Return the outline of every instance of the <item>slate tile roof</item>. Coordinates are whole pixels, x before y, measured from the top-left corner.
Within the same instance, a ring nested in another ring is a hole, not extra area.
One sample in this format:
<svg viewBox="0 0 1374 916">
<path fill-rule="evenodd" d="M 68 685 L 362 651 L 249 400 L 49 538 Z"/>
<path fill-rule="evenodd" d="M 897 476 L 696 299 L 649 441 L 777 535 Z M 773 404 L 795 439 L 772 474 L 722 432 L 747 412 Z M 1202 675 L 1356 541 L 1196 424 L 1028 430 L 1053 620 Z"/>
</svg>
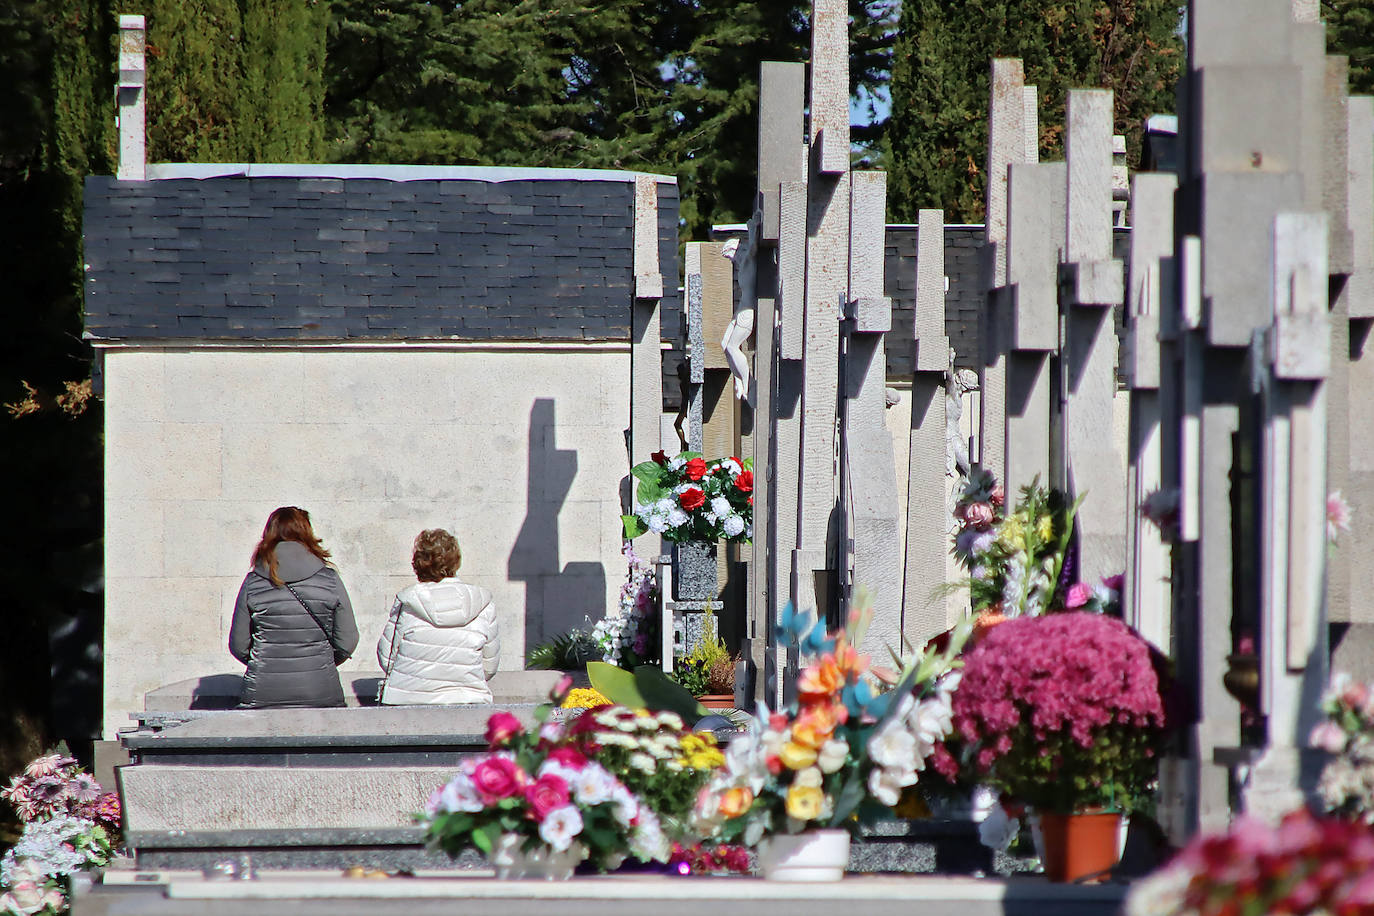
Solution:
<svg viewBox="0 0 1374 916">
<path fill-rule="evenodd" d="M 85 190 L 86 336 L 98 340 L 531 340 L 628 340 L 633 289 L 633 181 L 600 177 L 400 180 L 359 177 L 222 177 L 123 182 L 107 177 L 88 177 Z M 660 257 L 666 314 L 676 308 L 679 284 L 677 254 L 678 188 L 673 181 L 658 182 Z"/>
</svg>

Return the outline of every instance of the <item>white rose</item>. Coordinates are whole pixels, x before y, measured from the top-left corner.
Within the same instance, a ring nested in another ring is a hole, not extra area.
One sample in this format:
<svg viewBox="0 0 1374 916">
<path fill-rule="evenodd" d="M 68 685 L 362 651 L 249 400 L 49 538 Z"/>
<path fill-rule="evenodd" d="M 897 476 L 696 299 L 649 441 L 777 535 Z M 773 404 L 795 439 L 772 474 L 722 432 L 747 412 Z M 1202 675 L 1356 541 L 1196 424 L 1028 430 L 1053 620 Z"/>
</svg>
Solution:
<svg viewBox="0 0 1374 916">
<path fill-rule="evenodd" d="M 877 801 L 886 806 L 892 807 L 898 804 L 903 786 L 897 778 L 898 773 L 879 766 L 871 772 L 868 782 L 869 792 Z"/>
<path fill-rule="evenodd" d="M 548 813 L 539 827 L 539 836 L 553 849 L 560 852 L 568 849 L 573 839 L 583 830 L 583 822 L 580 812 L 573 805 L 566 805 Z"/>
<path fill-rule="evenodd" d="M 817 760 L 817 765 L 822 773 L 828 774 L 836 772 L 844 765 L 849 753 L 848 743 L 842 739 L 830 739 L 825 742 L 819 752 Z"/>
<path fill-rule="evenodd" d="M 821 788 L 823 779 L 821 770 L 815 766 L 807 767 L 797 772 L 792 784 L 801 787 L 806 787 Z"/>
</svg>

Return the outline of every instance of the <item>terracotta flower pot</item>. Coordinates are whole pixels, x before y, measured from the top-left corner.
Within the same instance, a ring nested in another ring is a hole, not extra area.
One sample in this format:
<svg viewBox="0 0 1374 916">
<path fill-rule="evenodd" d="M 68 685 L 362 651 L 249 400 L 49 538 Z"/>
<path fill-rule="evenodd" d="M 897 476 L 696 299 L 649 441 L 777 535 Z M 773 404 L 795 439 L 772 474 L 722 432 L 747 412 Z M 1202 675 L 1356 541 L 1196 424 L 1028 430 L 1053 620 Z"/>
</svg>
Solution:
<svg viewBox="0 0 1374 916">
<path fill-rule="evenodd" d="M 735 709 L 734 694 L 705 694 L 696 698 L 706 709 Z"/>
<path fill-rule="evenodd" d="M 1044 846 L 1043 861 L 1046 876 L 1053 882 L 1070 882 L 1107 877 L 1107 873 L 1119 861 L 1119 840 L 1120 814 L 1096 811 L 1070 814 L 1039 813 L 1039 822 Z"/>
</svg>

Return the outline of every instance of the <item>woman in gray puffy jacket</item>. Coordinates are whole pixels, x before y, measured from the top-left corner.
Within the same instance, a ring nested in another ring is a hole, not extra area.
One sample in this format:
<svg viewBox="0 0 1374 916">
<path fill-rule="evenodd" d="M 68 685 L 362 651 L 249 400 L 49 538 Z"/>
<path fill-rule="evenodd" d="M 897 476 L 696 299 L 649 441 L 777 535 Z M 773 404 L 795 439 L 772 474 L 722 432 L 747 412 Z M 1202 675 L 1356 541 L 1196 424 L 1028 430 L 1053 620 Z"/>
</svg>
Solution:
<svg viewBox="0 0 1374 916">
<path fill-rule="evenodd" d="M 411 562 L 419 583 L 402 590 L 396 597 L 376 651 L 385 678 L 380 701 L 386 705 L 492 703 L 494 699 L 487 683 L 497 670 L 500 642 L 491 591 L 461 582 L 456 575 L 462 559 L 457 539 L 442 529 L 426 529 L 416 538 Z"/>
<path fill-rule="evenodd" d="M 240 707 L 336 707 L 346 705 L 336 666 L 348 658 L 356 647 L 359 636 L 348 594 L 336 570 L 325 563 L 329 555 L 313 532 L 307 511 L 296 507 L 281 507 L 271 513 L 252 558 L 253 568 L 244 579 L 238 594 L 230 630 L 229 647 L 234 657 L 247 666 Z"/>
</svg>

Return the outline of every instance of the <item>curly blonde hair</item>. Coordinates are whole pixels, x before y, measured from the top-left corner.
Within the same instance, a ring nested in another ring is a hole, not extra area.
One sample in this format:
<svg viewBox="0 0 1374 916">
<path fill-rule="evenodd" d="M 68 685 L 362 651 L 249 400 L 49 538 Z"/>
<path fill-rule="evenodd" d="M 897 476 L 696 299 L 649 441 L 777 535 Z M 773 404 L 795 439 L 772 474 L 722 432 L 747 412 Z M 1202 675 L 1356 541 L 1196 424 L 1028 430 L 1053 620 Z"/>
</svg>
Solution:
<svg viewBox="0 0 1374 916">
<path fill-rule="evenodd" d="M 412 566 L 419 582 L 438 582 L 453 575 L 461 565 L 461 550 L 458 542 L 454 536 L 444 529 L 426 529 L 417 536 L 414 543 L 412 558 Z"/>
</svg>

